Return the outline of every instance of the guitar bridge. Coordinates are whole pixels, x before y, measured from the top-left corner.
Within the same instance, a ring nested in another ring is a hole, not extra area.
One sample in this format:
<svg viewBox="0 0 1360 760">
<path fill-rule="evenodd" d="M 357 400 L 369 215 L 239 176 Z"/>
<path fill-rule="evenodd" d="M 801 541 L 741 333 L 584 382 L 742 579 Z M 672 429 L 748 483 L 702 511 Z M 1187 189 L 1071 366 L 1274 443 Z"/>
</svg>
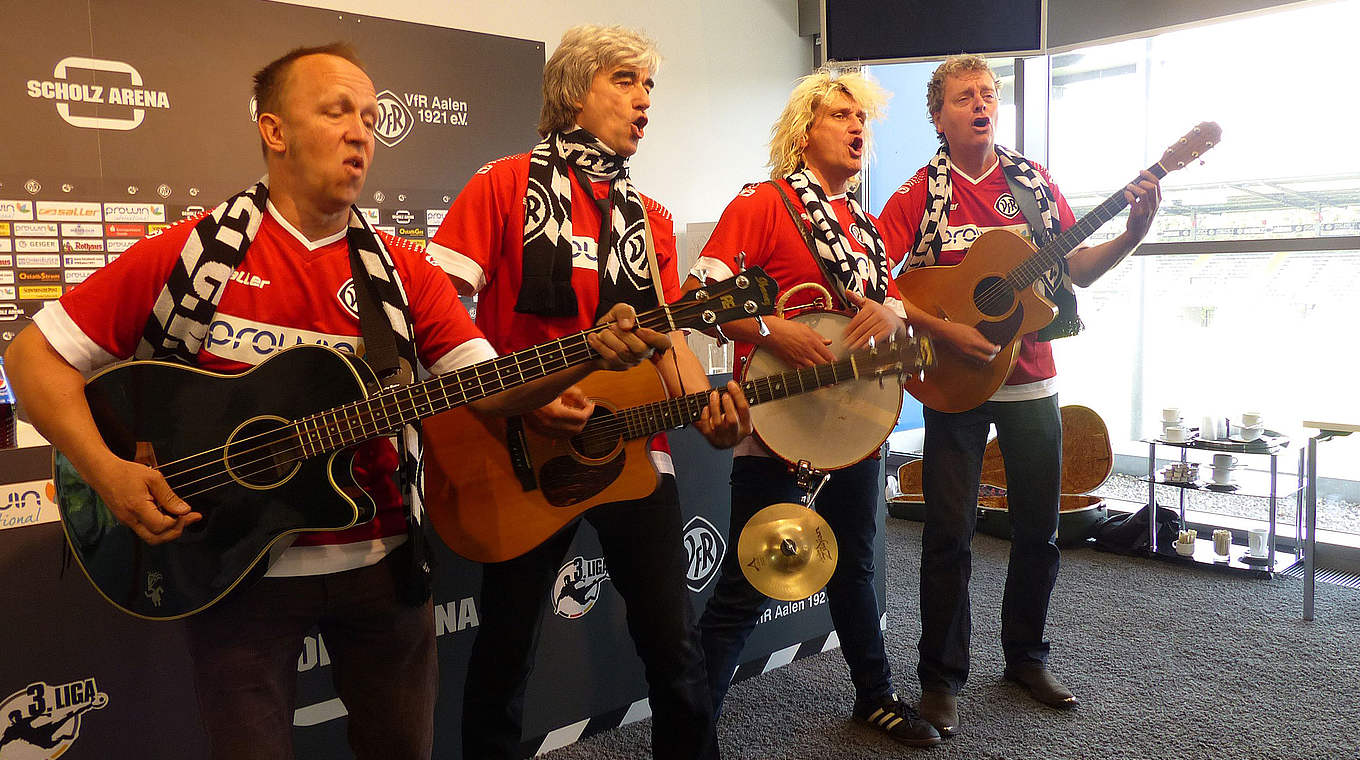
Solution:
<svg viewBox="0 0 1360 760">
<path fill-rule="evenodd" d="M 524 432 L 522 417 L 515 416 L 506 419 L 506 446 L 514 472 L 521 485 L 523 491 L 530 492 L 539 488 L 533 465 L 528 449 L 527 439 Z"/>
</svg>

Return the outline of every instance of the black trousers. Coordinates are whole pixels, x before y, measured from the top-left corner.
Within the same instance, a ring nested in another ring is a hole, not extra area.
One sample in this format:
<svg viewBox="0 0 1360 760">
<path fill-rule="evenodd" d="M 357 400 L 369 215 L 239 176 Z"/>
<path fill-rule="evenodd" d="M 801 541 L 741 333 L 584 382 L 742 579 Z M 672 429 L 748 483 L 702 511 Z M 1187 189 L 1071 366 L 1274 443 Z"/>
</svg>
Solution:
<svg viewBox="0 0 1360 760">
<path fill-rule="evenodd" d="M 328 575 L 265 579 L 188 619 L 187 631 L 200 710 L 214 759 L 288 760 L 293 757 L 292 740 L 298 660 L 306 633 L 317 624 L 331 657 L 335 688 L 348 710 L 348 739 L 356 758 L 423 760 L 432 755 L 433 719 L 438 678 L 432 602 L 413 607 L 401 600 L 394 564 L 403 561 L 404 546 L 375 565 Z"/>
<path fill-rule="evenodd" d="M 959 692 L 969 673 L 971 542 L 976 527 L 978 486 L 989 427 L 994 422 L 1005 463 L 1009 516 L 1013 536 L 1001 612 L 1001 643 L 1007 664 L 1046 663 L 1050 645 L 1044 637 L 1047 610 L 1061 560 L 1056 542 L 1061 476 L 1061 419 L 1056 395 L 1045 398 L 1018 402 L 988 402 L 963 413 L 942 413 L 926 408 L 923 477 L 926 517 L 922 540 L 921 599 L 922 633 L 919 644 L 918 676 L 923 690 Z"/>
<path fill-rule="evenodd" d="M 653 756 L 660 759 L 718 758 L 717 745 L 702 653 L 686 581 L 686 565 L 680 508 L 675 479 L 667 474 L 655 492 L 644 499 L 597 506 L 584 516 L 597 529 L 611 581 L 626 603 L 628 630 L 645 668 L 653 720 Z M 482 618 L 472 649 L 464 692 L 462 729 L 464 757 L 478 760 L 520 758 L 524 698 L 547 600 L 567 549 L 576 531 L 569 527 L 529 553 L 509 561 L 483 565 Z"/>
</svg>

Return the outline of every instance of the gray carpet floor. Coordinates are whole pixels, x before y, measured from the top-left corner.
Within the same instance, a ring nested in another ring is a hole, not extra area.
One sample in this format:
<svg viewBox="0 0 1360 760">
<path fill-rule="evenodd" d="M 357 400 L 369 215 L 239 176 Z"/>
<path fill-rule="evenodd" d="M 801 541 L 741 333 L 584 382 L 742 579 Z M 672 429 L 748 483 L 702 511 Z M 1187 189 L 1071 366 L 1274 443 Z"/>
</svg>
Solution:
<svg viewBox="0 0 1360 760">
<path fill-rule="evenodd" d="M 1058 712 L 1034 703 L 1021 688 L 1003 680 L 998 617 L 1009 542 L 979 535 L 974 542 L 973 609 L 973 673 L 960 698 L 961 734 L 934 748 L 919 750 L 901 746 L 848 719 L 853 696 L 845 663 L 838 651 L 823 653 L 733 685 L 718 731 L 724 759 L 867 758 L 920 755 L 932 760 L 1050 758 L 1186 758 L 1261 760 L 1273 758 L 1360 758 L 1360 591 L 1319 583 L 1315 621 L 1301 620 L 1301 581 L 1279 577 L 1268 581 L 1082 549 L 1066 550 L 1049 617 L 1053 670 L 1076 692 L 1081 704 L 1072 711 Z M 914 668 L 919 625 L 917 594 L 920 523 L 887 519 L 888 652 L 899 694 L 914 702 L 918 697 Z M 544 756 L 552 760 L 649 758 L 649 719 L 583 740 Z"/>
</svg>

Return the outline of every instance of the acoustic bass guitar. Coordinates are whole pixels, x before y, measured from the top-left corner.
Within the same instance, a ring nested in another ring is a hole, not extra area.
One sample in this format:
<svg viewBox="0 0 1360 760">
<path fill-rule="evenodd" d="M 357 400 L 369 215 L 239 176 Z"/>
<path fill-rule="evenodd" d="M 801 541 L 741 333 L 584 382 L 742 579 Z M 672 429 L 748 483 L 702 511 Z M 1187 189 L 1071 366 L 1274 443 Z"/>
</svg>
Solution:
<svg viewBox="0 0 1360 760">
<path fill-rule="evenodd" d="M 168 620 L 188 616 L 217 602 L 246 578 L 264 574 L 269 549 L 294 533 L 342 530 L 372 519 L 377 508 L 351 473 L 352 448 L 366 441 L 397 434 L 404 425 L 493 395 L 596 358 L 586 339 L 596 328 L 414 383 L 378 390 L 374 373 L 360 358 L 322 346 L 298 346 L 281 352 L 242 374 L 226 375 L 159 361 L 132 361 L 112 367 L 90 379 L 84 390 L 100 435 L 116 455 L 157 468 L 175 492 L 204 517 L 172 542 L 150 546 L 119 521 L 60 451 L 54 455 L 54 477 L 63 526 L 75 560 L 101 595 L 124 612 L 147 619 Z M 733 319 L 772 313 L 777 284 L 756 267 L 638 317 L 638 325 L 662 331 L 706 327 Z"/>
<path fill-rule="evenodd" d="M 670 399 L 655 367 L 644 364 L 623 373 L 593 373 L 580 386 L 597 405 L 584 430 L 570 439 L 548 437 L 535 432 L 518 418 L 490 418 L 463 408 L 433 417 L 425 423 L 425 495 L 431 524 L 452 550 L 469 559 L 484 562 L 506 561 L 533 549 L 596 505 L 646 497 L 657 487 L 658 475 L 648 456 L 647 441 L 658 432 L 683 427 L 697 420 L 708 403 L 709 390 Z M 884 385 L 900 396 L 900 375 L 918 373 L 930 364 L 932 354 L 928 339 L 918 337 L 889 342 L 850 353 L 838 361 L 743 379 L 739 385 L 753 408 L 825 388 L 892 377 Z"/>
<path fill-rule="evenodd" d="M 938 351 L 937 366 L 927 377 L 907 380 L 906 389 L 926 406 L 941 412 L 962 412 L 976 407 L 992 396 L 1008 377 L 1016 361 L 1022 337 L 1051 323 L 1058 308 L 1040 294 L 1037 282 L 1079 244 L 1128 205 L 1121 188 L 1072 226 L 1038 248 L 1021 236 L 1007 230 L 992 230 L 976 238 L 962 262 L 951 266 L 920 267 L 904 271 L 896 281 L 902 296 L 929 314 L 976 327 L 983 336 L 1003 349 L 990 362 L 980 365 L 945 347 Z M 1160 179 L 1196 159 L 1220 141 L 1221 130 L 1216 123 L 1203 122 L 1177 141 L 1149 171 Z"/>
</svg>

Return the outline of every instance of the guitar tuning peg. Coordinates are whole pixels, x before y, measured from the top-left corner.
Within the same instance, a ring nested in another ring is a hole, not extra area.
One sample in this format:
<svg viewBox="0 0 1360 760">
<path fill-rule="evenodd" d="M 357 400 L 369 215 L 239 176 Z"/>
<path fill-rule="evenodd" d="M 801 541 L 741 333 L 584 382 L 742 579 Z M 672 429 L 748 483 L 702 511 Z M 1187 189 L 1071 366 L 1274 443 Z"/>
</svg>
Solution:
<svg viewBox="0 0 1360 760">
<path fill-rule="evenodd" d="M 713 325 L 714 336 L 718 345 L 724 345 L 732 341 L 726 336 L 720 325 Z"/>
<path fill-rule="evenodd" d="M 763 337 L 769 336 L 770 332 L 762 317 L 758 315 L 755 317 L 758 328 L 758 334 Z"/>
<path fill-rule="evenodd" d="M 738 271 L 743 271 L 746 267 L 745 263 L 746 255 L 744 251 L 739 251 L 735 258 L 738 269 Z"/>
</svg>

